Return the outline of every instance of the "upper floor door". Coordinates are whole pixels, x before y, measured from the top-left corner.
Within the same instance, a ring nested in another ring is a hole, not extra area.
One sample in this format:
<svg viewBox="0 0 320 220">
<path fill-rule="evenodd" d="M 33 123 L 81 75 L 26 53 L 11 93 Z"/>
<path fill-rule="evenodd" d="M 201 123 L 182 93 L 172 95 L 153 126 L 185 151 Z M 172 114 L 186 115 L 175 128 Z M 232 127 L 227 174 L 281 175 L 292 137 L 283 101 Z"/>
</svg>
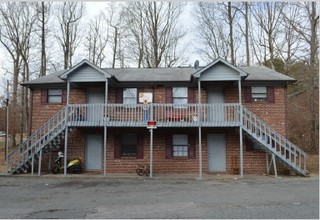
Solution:
<svg viewBox="0 0 320 220">
<path fill-rule="evenodd" d="M 216 105 L 209 106 L 208 113 L 208 120 L 211 122 L 219 122 L 224 121 L 224 105 L 223 105 L 225 101 L 224 95 L 223 86 L 215 85 L 211 86 L 208 86 L 207 91 L 207 100 L 208 104 L 214 104 Z"/>
<path fill-rule="evenodd" d="M 104 89 L 99 89 L 93 88 L 87 90 L 87 104 L 92 104 L 94 105 L 89 105 L 87 109 L 87 120 L 90 121 L 94 122 L 101 121 L 103 118 L 104 112 L 103 105 L 97 105 L 100 104 L 104 104 L 105 102 L 105 93 Z"/>
</svg>

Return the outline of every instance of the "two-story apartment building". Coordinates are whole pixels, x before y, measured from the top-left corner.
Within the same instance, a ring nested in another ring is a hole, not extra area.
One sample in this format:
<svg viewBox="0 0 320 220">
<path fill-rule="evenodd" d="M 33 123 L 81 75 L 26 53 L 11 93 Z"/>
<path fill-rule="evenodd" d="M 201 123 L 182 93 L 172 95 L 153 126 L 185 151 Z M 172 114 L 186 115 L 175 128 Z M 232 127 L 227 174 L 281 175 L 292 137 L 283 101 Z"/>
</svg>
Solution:
<svg viewBox="0 0 320 220">
<path fill-rule="evenodd" d="M 150 164 L 151 174 L 164 173 L 195 173 L 201 177 L 203 173 L 242 174 L 259 174 L 266 173 L 272 165 L 279 163 L 301 175 L 307 175 L 306 164 L 307 154 L 286 139 L 287 127 L 287 85 L 296 80 L 266 67 L 237 67 L 220 58 L 204 67 L 149 68 L 121 68 L 117 69 L 99 68 L 85 59 L 70 69 L 56 72 L 21 84 L 30 88 L 31 96 L 30 138 L 16 150 L 9 155 L 10 167 L 12 173 L 28 168 L 38 169 L 39 175 L 45 164 L 52 164 L 52 152 L 63 151 L 66 158 L 81 157 L 84 163 L 84 169 L 88 171 L 100 171 L 104 173 L 133 173 L 138 163 L 146 162 Z"/>
</svg>

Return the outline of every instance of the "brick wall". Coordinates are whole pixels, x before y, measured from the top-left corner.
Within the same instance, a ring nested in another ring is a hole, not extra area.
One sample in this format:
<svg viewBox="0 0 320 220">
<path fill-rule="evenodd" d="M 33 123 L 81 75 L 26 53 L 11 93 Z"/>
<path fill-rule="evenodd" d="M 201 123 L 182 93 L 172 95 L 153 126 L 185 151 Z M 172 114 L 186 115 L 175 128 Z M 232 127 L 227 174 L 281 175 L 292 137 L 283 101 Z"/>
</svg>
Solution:
<svg viewBox="0 0 320 220">
<path fill-rule="evenodd" d="M 159 128 L 154 131 L 154 173 L 195 173 L 199 172 L 199 163 L 198 128 L 180 128 L 176 129 L 168 128 L 169 129 Z M 135 172 L 135 168 L 137 163 L 145 161 L 149 162 L 149 131 L 144 128 L 135 129 L 129 128 L 108 128 L 107 155 L 107 172 L 114 173 L 120 173 Z M 286 94 L 286 87 L 275 87 L 275 103 L 261 102 L 245 103 L 245 106 L 256 114 L 280 133 L 286 135 L 286 110 L 285 106 Z M 239 164 L 240 156 L 239 143 L 239 128 L 211 128 L 203 128 L 202 137 L 203 172 L 207 174 L 207 134 L 214 133 L 222 133 L 226 134 L 227 164 L 226 173 L 230 174 L 239 172 Z M 165 136 L 177 132 L 192 133 L 196 135 L 196 159 L 183 159 L 179 158 L 169 159 L 165 159 Z M 115 134 L 124 133 L 133 133 L 144 134 L 144 159 L 126 158 L 114 159 L 114 141 Z M 34 90 L 33 94 L 32 129 L 34 131 L 40 127 L 59 111 L 64 105 L 58 104 L 42 105 L 40 98 L 41 90 Z M 80 157 L 85 165 L 85 142 L 87 133 L 101 133 L 103 136 L 103 128 L 89 129 L 79 129 L 72 130 L 69 136 L 68 145 L 68 158 Z M 245 174 L 260 174 L 265 173 L 266 167 L 266 157 L 264 152 L 260 150 L 246 151 L 244 145 L 244 170 Z M 140 89 L 138 91 L 153 92 L 154 103 L 165 103 L 166 92 L 164 86 L 158 86 L 153 88 L 148 88 Z M 70 103 L 86 103 L 86 89 L 80 88 L 72 88 L 71 91 Z M 237 86 L 229 86 L 224 87 L 225 99 L 226 103 L 238 102 L 238 90 Z M 115 88 L 109 87 L 108 96 L 108 103 L 115 103 Z M 206 102 L 206 91 L 203 87 L 201 93 L 202 104 Z M 195 92 L 196 101 L 197 103 L 197 89 Z M 56 149 L 52 155 L 56 155 Z"/>
<path fill-rule="evenodd" d="M 41 90 L 39 89 L 35 89 L 32 93 L 33 97 L 32 101 L 32 114 L 31 118 L 32 122 L 31 121 L 32 126 L 31 130 L 33 132 L 40 128 L 45 123 L 51 119 L 54 115 L 64 107 L 64 104 L 59 103 L 49 104 L 42 104 L 41 101 Z M 86 90 L 84 89 L 72 89 L 70 92 L 70 103 L 73 104 L 85 104 L 86 102 Z"/>
<path fill-rule="evenodd" d="M 154 173 L 199 173 L 199 156 L 198 133 L 198 128 L 179 129 L 179 130 L 173 128 L 167 129 L 159 129 L 154 130 L 153 155 L 153 169 Z M 136 164 L 150 161 L 150 134 L 148 130 L 144 128 L 137 129 L 127 128 L 108 128 L 107 151 L 107 173 L 135 173 Z M 222 173 L 235 174 L 239 174 L 240 168 L 239 134 L 237 128 L 225 128 L 221 129 L 213 128 L 204 128 L 202 131 L 202 165 L 204 173 L 208 173 L 207 164 L 208 164 L 207 151 L 207 134 L 225 134 L 226 140 L 226 172 Z M 196 138 L 196 159 L 180 158 L 165 159 L 166 146 L 165 140 L 167 135 L 178 134 L 194 134 Z M 134 157 L 123 157 L 120 159 L 114 159 L 114 150 L 115 134 L 124 134 L 126 133 L 137 134 L 143 134 L 144 138 L 143 140 L 144 146 L 143 159 L 137 159 Z M 69 140 L 68 149 L 68 158 L 80 157 L 85 165 L 85 144 L 86 134 L 89 133 L 101 134 L 103 137 L 103 129 L 77 129 L 71 133 L 72 135 Z M 262 174 L 266 172 L 266 157 L 263 150 L 246 151 L 246 146 L 244 146 L 244 174 Z M 103 169 L 103 153 L 102 156 L 102 162 L 101 166 Z"/>
<path fill-rule="evenodd" d="M 275 102 L 273 103 L 268 103 L 268 101 L 245 103 L 244 104 L 248 109 L 254 113 L 261 119 L 267 123 L 270 126 L 276 130 L 282 135 L 286 137 L 287 121 L 286 104 L 286 98 L 287 96 L 285 87 L 274 87 L 275 97 Z"/>
</svg>

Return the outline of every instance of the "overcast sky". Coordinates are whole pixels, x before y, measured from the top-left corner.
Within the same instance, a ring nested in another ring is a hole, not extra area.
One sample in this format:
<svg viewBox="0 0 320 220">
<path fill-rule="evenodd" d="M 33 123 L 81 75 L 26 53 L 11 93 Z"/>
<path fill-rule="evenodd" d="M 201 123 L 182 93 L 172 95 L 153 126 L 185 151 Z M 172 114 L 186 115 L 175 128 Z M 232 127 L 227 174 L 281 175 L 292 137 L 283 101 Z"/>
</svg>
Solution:
<svg viewBox="0 0 320 220">
<path fill-rule="evenodd" d="M 183 13 L 180 18 L 181 22 L 183 22 L 183 27 L 187 30 L 188 34 L 184 38 L 183 43 L 188 45 L 186 52 L 188 60 L 186 63 L 183 63 L 184 66 L 194 65 L 195 60 L 200 60 L 200 65 L 206 65 L 195 52 L 194 54 L 194 46 L 193 42 L 191 29 L 194 25 L 191 16 L 192 2 L 187 2 L 186 6 Z M 7 70 L 11 72 L 13 71 L 9 68 L 12 68 L 11 64 L 8 64 L 11 58 L 5 55 L 5 50 L 1 44 L 0 49 L 0 95 L 4 94 L 6 90 L 6 80 L 12 80 L 12 75 L 6 74 Z M 99 10 L 105 10 L 107 5 L 107 1 L 94 1 L 92 2 L 86 1 L 86 15 L 85 15 L 87 19 L 82 20 L 87 20 L 88 18 L 93 17 L 101 11 Z M 49 75 L 52 72 L 48 72 Z"/>
</svg>

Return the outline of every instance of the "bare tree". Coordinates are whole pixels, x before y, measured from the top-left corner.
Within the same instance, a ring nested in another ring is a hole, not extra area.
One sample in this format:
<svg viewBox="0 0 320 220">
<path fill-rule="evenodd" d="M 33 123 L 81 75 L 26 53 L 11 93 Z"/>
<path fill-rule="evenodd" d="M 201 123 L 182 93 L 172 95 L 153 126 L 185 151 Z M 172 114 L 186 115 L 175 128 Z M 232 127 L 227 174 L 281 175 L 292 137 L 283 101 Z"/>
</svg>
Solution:
<svg viewBox="0 0 320 220">
<path fill-rule="evenodd" d="M 19 109 L 18 105 L 20 100 L 22 104 L 21 115 L 23 117 L 20 123 L 20 133 L 24 132 L 25 121 L 24 119 L 26 116 L 24 112 L 28 109 L 27 105 L 28 95 L 25 89 L 22 92 L 22 98 L 18 101 L 19 81 L 19 76 L 21 75 L 23 81 L 29 77 L 29 64 L 30 40 L 34 31 L 34 26 L 37 16 L 35 8 L 33 3 L 25 3 L 7 2 L 1 4 L 0 7 L 1 24 L 0 41 L 5 48 L 13 62 L 13 84 L 11 104 L 12 109 L 11 113 L 15 114 L 11 119 L 11 143 L 13 147 L 16 144 L 15 137 L 18 127 L 18 110 Z"/>
<path fill-rule="evenodd" d="M 129 49 L 137 58 L 138 67 L 144 66 L 145 67 L 157 67 L 169 64 L 171 65 L 181 58 L 178 52 L 178 42 L 181 40 L 185 33 L 183 32 L 181 27 L 178 27 L 178 19 L 182 12 L 184 5 L 183 3 L 167 2 L 141 2 L 137 3 L 129 3 L 126 8 L 126 26 L 129 27 L 131 36 L 130 40 L 133 44 L 128 45 Z"/>
<path fill-rule="evenodd" d="M 226 3 L 199 2 L 194 12 L 194 14 L 197 24 L 197 31 L 200 38 L 205 46 L 204 49 L 200 49 L 200 53 L 205 53 L 210 62 L 218 57 L 221 57 L 227 60 L 230 58 L 230 62 L 234 64 L 236 63 L 236 40 L 234 37 L 234 20 L 237 12 L 232 5 L 231 2 Z"/>
<path fill-rule="evenodd" d="M 275 40 L 277 37 L 279 27 L 281 19 L 282 11 L 285 3 L 277 2 L 266 2 L 260 3 L 261 2 L 254 4 L 254 7 L 251 7 L 253 16 L 255 20 L 259 26 L 261 32 L 259 33 L 264 33 L 263 37 L 263 41 L 259 41 L 259 46 L 267 49 L 269 54 L 265 54 L 264 61 L 270 60 L 270 62 L 272 69 L 275 69 L 274 60 L 276 56 L 276 51 Z"/>
<path fill-rule="evenodd" d="M 145 41 L 147 37 L 146 35 L 145 24 L 144 14 L 142 9 L 144 3 L 142 2 L 135 2 L 128 4 L 127 7 L 126 6 L 125 11 L 126 16 L 124 16 L 125 22 L 125 27 L 131 35 L 131 36 L 127 38 L 128 49 L 127 51 L 134 61 L 138 62 L 137 63 L 138 68 L 141 68 L 143 64 Z"/>
<path fill-rule="evenodd" d="M 110 41 L 112 53 L 112 60 L 111 65 L 114 69 L 116 65 L 116 61 L 119 60 L 120 62 L 120 66 L 124 67 L 124 59 L 123 44 L 121 44 L 122 39 L 125 35 L 124 20 L 123 4 L 121 3 L 109 3 L 107 9 L 107 14 L 106 18 L 107 24 L 111 27 L 109 33 L 110 33 L 109 37 L 113 39 Z"/>
<path fill-rule="evenodd" d="M 303 41 L 307 45 L 306 49 L 307 53 L 305 59 L 308 66 L 308 71 L 306 71 L 306 79 L 305 88 L 308 94 L 309 113 L 308 144 L 311 148 L 317 148 L 317 141 L 318 129 L 319 123 L 317 119 L 317 114 L 315 109 L 316 97 L 316 91 L 319 87 L 318 83 L 319 79 L 319 59 L 318 55 L 319 49 L 319 42 L 317 38 L 317 34 L 319 29 L 319 16 L 316 10 L 316 2 L 312 2 L 300 3 L 301 2 L 295 4 L 295 7 L 297 7 L 298 12 L 297 12 L 300 16 L 294 18 L 289 16 L 285 15 L 286 22 L 290 23 L 293 30 L 299 34 Z"/>
<path fill-rule="evenodd" d="M 85 5 L 83 2 L 63 2 L 58 4 L 57 11 L 57 15 L 59 26 L 59 32 L 55 35 L 62 49 L 64 57 L 64 68 L 66 69 L 72 67 L 72 59 L 76 49 L 80 41 L 79 32 L 80 31 L 79 27 L 81 18 L 83 17 Z"/>
<path fill-rule="evenodd" d="M 236 22 L 241 32 L 245 39 L 245 44 L 246 52 L 245 57 L 246 55 L 246 66 L 250 66 L 250 42 L 250 35 L 249 31 L 250 23 L 249 18 L 250 6 L 248 2 L 243 2 L 238 6 L 233 6 L 236 12 L 237 12 L 241 13 L 244 18 L 244 20 L 242 19 L 236 19 L 235 23 Z M 244 25 L 244 29 L 243 27 Z"/>
<path fill-rule="evenodd" d="M 43 76 L 46 75 L 47 67 L 47 60 L 46 45 L 48 28 L 47 26 L 50 14 L 52 3 L 48 2 L 39 2 L 37 6 L 39 27 L 40 31 L 41 51 L 41 58 L 40 71 L 39 76 Z"/>
<path fill-rule="evenodd" d="M 106 57 L 105 53 L 105 49 L 108 42 L 108 30 L 107 26 L 103 24 L 103 19 L 104 15 L 102 11 L 99 14 L 89 21 L 89 25 L 88 32 L 87 34 L 85 47 L 88 52 L 88 58 L 91 62 L 100 67 L 101 67 L 102 63 Z"/>
</svg>

